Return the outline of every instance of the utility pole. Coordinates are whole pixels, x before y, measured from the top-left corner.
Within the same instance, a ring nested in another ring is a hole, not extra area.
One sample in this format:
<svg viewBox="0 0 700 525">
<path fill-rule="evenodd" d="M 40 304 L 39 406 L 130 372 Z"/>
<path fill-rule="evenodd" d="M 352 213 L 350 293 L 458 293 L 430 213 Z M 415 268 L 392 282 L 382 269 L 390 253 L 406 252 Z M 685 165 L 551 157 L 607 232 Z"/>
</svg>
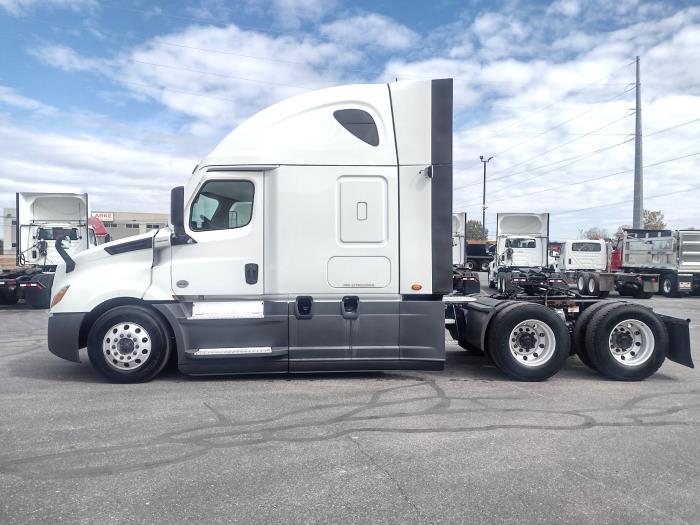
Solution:
<svg viewBox="0 0 700 525">
<path fill-rule="evenodd" d="M 633 224 L 633 228 L 638 229 L 643 228 L 643 192 L 642 137 L 642 124 L 640 78 L 640 64 L 639 55 L 636 58 L 636 80 L 635 84 L 636 92 L 635 125 L 635 153 L 634 176 Z"/>
<path fill-rule="evenodd" d="M 486 191 L 486 165 L 491 159 L 492 161 L 493 156 L 489 157 L 489 158 L 485 160 L 483 155 L 479 157 L 483 165 L 483 185 L 482 208 L 482 228 L 484 237 L 487 237 L 486 232 L 485 221 L 486 203 L 485 205 Z"/>
</svg>

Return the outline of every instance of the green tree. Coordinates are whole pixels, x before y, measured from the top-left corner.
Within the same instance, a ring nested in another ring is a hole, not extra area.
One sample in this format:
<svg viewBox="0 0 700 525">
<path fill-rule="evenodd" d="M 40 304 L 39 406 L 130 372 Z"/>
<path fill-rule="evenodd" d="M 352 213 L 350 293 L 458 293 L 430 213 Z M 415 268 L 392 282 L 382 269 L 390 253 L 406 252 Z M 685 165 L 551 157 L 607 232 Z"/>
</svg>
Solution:
<svg viewBox="0 0 700 525">
<path fill-rule="evenodd" d="M 644 229 L 655 230 L 661 230 L 666 228 L 666 225 L 663 212 L 659 210 L 655 211 L 644 209 L 643 213 L 643 217 Z"/>
<path fill-rule="evenodd" d="M 487 240 L 488 236 L 488 229 L 484 229 L 480 221 L 469 219 L 471 220 L 467 220 L 466 227 L 466 239 L 471 240 Z"/>
<path fill-rule="evenodd" d="M 584 233 L 584 239 L 597 240 L 604 240 L 610 238 L 607 229 L 603 228 L 593 227 L 589 229 Z"/>
</svg>

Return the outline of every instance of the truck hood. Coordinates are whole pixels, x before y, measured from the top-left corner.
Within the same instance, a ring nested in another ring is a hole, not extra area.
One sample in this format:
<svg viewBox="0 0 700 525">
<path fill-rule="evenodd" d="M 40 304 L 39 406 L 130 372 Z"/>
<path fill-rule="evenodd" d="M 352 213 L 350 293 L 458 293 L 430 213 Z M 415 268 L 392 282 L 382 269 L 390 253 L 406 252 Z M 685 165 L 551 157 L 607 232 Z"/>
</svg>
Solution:
<svg viewBox="0 0 700 525">
<path fill-rule="evenodd" d="M 158 231 L 154 231 L 108 243 L 82 252 L 73 257 L 76 266 L 72 272 L 66 273 L 65 261 L 57 266 L 51 293 L 52 298 L 60 288 L 68 286 L 69 290 L 65 297 L 51 312 L 65 312 L 88 311 L 108 298 L 125 297 L 141 298 L 150 285 L 154 256 L 154 241 Z M 161 237 L 168 243 L 169 234 L 160 229 Z"/>
</svg>

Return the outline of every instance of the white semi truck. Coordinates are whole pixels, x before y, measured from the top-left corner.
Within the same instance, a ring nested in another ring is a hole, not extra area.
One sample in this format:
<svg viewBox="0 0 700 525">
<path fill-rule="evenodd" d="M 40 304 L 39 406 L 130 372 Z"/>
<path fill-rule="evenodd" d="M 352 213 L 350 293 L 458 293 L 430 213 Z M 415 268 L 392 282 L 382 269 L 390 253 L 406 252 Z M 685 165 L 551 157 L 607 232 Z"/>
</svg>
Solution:
<svg viewBox="0 0 700 525">
<path fill-rule="evenodd" d="M 88 225 L 88 195 L 84 193 L 53 193 L 19 192 L 16 196 L 16 221 L 15 232 L 16 266 L 0 274 L 0 304 L 16 304 L 22 297 L 30 306 L 47 308 L 49 304 L 51 286 L 56 266 L 63 261 L 55 245 L 56 240 L 63 239 L 63 247 L 67 253 L 73 256 L 97 244 L 94 229 Z"/>
<path fill-rule="evenodd" d="M 533 273 L 543 274 L 547 276 L 548 283 L 552 285 L 564 285 L 564 281 L 549 263 L 548 249 L 549 239 L 549 213 L 498 213 L 497 218 L 497 228 L 495 256 L 489 267 L 489 287 L 496 289 L 500 292 L 505 292 L 514 285 L 519 285 L 527 282 L 527 275 Z"/>
<path fill-rule="evenodd" d="M 504 373 L 517 380 L 543 380 L 560 370 L 573 348 L 605 375 L 619 379 L 641 379 L 655 372 L 667 357 L 691 367 L 688 321 L 659 315 L 635 305 L 578 299 L 552 293 L 545 297 L 476 298 L 453 293 L 452 196 L 452 80 L 446 79 L 373 85 L 340 86 L 295 97 L 265 109 L 234 130 L 196 168 L 186 186 L 171 191 L 171 226 L 70 256 L 57 268 L 48 323 L 48 349 L 59 357 L 77 362 L 84 347 L 93 366 L 110 381 L 123 382 L 147 381 L 156 376 L 174 352 L 180 371 L 191 375 L 416 369 L 441 370 L 445 364 L 445 326 L 463 347 L 483 349 Z"/>
<path fill-rule="evenodd" d="M 601 298 L 607 297 L 610 290 L 600 290 L 600 283 L 599 274 L 608 270 L 610 252 L 608 243 L 603 240 L 567 240 L 562 243 L 557 264 L 557 268 L 567 281 L 575 283 L 579 294 L 597 296 Z"/>
</svg>

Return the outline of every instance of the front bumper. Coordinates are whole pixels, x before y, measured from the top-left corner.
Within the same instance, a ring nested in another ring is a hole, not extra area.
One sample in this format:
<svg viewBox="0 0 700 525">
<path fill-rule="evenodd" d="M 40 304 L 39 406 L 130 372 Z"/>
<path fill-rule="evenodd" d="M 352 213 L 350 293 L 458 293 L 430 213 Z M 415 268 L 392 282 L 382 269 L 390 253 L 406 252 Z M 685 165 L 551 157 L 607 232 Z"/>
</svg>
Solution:
<svg viewBox="0 0 700 525">
<path fill-rule="evenodd" d="M 50 314 L 48 324 L 48 343 L 49 351 L 55 355 L 64 359 L 75 362 L 80 362 L 79 355 L 80 344 L 79 341 L 80 328 L 86 313 L 57 313 L 55 314 Z"/>
</svg>

